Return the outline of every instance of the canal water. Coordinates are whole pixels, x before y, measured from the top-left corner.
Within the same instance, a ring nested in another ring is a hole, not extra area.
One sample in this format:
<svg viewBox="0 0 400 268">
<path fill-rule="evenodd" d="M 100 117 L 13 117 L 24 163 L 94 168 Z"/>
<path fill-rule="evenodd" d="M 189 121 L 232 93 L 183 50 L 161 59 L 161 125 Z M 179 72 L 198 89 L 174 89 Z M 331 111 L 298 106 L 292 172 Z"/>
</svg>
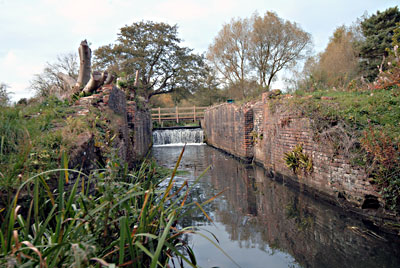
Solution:
<svg viewBox="0 0 400 268">
<path fill-rule="evenodd" d="M 315 200 L 269 177 L 262 168 L 245 164 L 222 152 L 206 145 L 187 146 L 179 170 L 186 170 L 187 174 L 177 178 L 177 183 L 187 180 L 192 183 L 209 165 L 211 167 L 191 194 L 191 199 L 201 202 L 206 200 L 223 190 L 225 190 L 219 198 L 203 207 L 212 220 L 212 224 L 199 210 L 181 223 L 187 226 L 197 226 L 202 229 L 202 233 L 213 239 L 211 233 L 217 237 L 220 247 L 229 255 L 230 259 L 208 241 L 200 236 L 189 236 L 189 243 L 193 248 L 200 267 L 364 267 L 400 267 L 400 246 L 398 238 L 388 236 L 372 228 L 368 222 L 346 213 L 340 209 Z M 154 146 L 153 155 L 160 165 L 170 168 L 174 167 L 183 146 Z"/>
</svg>

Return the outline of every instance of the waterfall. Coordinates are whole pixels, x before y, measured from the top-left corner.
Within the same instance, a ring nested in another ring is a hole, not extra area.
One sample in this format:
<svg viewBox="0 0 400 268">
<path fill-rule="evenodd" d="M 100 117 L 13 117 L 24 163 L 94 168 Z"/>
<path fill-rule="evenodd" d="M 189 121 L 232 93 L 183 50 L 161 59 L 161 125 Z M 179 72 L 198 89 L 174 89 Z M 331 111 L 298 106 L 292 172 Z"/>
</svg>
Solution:
<svg viewBox="0 0 400 268">
<path fill-rule="evenodd" d="M 173 129 L 153 130 L 153 146 L 172 145 L 181 145 L 185 144 L 192 145 L 198 145 L 203 144 L 203 130 L 201 128 L 197 128 L 193 129 Z"/>
</svg>

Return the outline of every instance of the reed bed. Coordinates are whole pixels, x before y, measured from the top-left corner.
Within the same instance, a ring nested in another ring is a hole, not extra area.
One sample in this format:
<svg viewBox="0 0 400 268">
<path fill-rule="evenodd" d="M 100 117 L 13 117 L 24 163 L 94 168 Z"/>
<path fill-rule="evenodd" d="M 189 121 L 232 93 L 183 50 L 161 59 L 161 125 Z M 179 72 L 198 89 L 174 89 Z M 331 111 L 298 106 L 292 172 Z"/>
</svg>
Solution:
<svg viewBox="0 0 400 268">
<path fill-rule="evenodd" d="M 196 257 L 185 239 L 186 234 L 198 233 L 194 227 L 179 227 L 178 220 L 195 209 L 204 211 L 201 207 L 213 200 L 216 196 L 202 203 L 190 202 L 188 198 L 192 189 L 201 177 L 191 185 L 186 181 L 179 187 L 174 187 L 175 175 L 184 151 L 183 149 L 174 169 L 168 176 L 161 176 L 153 162 L 145 160 L 135 172 L 130 172 L 116 161 L 109 161 L 104 169 L 95 170 L 88 175 L 76 170 L 68 170 L 68 162 L 64 153 L 61 161 L 63 168 L 46 171 L 31 177 L 20 185 L 11 204 L 0 212 L 1 225 L 0 234 L 0 266 L 5 267 L 158 267 L 197 267 Z M 54 176 L 58 175 L 58 185 L 53 191 L 48 183 Z M 210 242 L 218 247 L 214 240 L 206 237 Z"/>
</svg>

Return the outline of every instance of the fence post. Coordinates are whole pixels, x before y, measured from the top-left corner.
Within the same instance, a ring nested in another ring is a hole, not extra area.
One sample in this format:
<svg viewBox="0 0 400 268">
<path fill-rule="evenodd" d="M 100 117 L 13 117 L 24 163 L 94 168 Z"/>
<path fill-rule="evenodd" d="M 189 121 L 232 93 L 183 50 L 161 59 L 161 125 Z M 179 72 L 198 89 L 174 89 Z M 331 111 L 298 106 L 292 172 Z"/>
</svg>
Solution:
<svg viewBox="0 0 400 268">
<path fill-rule="evenodd" d="M 161 124 L 161 110 L 159 106 L 158 108 L 158 114 L 159 124 Z"/>
<path fill-rule="evenodd" d="M 176 106 L 176 122 L 179 123 L 179 117 L 178 110 L 178 106 Z"/>
<path fill-rule="evenodd" d="M 194 118 L 194 122 L 196 122 L 196 108 L 195 104 L 193 108 Z"/>
</svg>

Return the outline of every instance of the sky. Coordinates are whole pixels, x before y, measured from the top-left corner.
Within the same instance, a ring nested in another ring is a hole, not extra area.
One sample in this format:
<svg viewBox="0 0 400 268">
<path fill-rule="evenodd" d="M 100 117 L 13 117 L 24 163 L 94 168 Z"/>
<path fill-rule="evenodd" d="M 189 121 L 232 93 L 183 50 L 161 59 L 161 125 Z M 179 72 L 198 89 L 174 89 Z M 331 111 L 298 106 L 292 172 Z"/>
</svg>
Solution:
<svg viewBox="0 0 400 268">
<path fill-rule="evenodd" d="M 76 52 L 82 40 L 87 39 L 91 44 L 92 50 L 115 41 L 120 28 L 138 21 L 149 20 L 168 23 L 172 25 L 178 24 L 179 37 L 184 40 L 183 45 L 193 49 L 197 53 L 204 53 L 212 42 L 224 23 L 228 23 L 232 18 L 244 18 L 249 17 L 255 12 L 261 15 L 268 11 L 274 11 L 283 19 L 298 23 L 302 28 L 313 36 L 314 49 L 315 53 L 323 51 L 336 27 L 344 24 L 349 26 L 366 12 L 370 15 L 400 4 L 398 0 L 255 0 L 95 0 L 0 0 L 0 83 L 6 83 L 9 87 L 8 91 L 12 92 L 12 100 L 16 101 L 24 97 L 31 97 L 34 93 L 29 87 L 29 81 L 33 79 L 34 74 L 41 73 L 47 62 L 51 63 L 55 62 L 58 55 Z M 283 86 L 280 79 L 273 87 L 279 87 Z"/>
</svg>

